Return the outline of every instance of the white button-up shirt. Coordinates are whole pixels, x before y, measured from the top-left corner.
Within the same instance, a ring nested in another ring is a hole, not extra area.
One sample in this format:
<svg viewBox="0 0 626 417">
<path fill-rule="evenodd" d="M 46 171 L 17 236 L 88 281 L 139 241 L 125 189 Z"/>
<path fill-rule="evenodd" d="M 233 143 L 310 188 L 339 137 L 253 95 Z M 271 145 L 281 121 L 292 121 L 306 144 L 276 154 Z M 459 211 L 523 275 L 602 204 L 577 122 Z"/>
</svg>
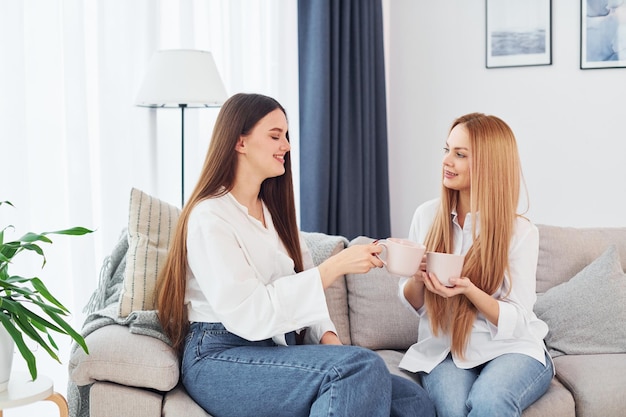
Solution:
<svg viewBox="0 0 626 417">
<path fill-rule="evenodd" d="M 463 360 L 453 353 L 453 360 L 459 368 L 467 369 L 475 367 L 503 354 L 510 353 L 519 353 L 531 356 L 545 365 L 545 346 L 543 340 L 548 331 L 547 325 L 536 317 L 533 308 L 536 298 L 536 269 L 538 254 L 539 229 L 526 219 L 518 217 L 509 249 L 509 269 L 505 274 L 503 286 L 492 296 L 499 302 L 499 315 L 497 327 L 479 313 L 473 327 Z M 404 296 L 404 287 L 409 278 L 403 278 L 399 285 L 399 296 L 406 306 L 420 317 L 417 343 L 408 349 L 400 364 L 401 368 L 414 372 L 422 371 L 429 372 L 450 353 L 451 336 L 440 331 L 438 336 L 433 335 L 428 314 L 424 305 L 416 311 Z M 409 239 L 419 243 L 423 243 L 441 202 L 438 198 L 427 202 L 418 207 L 414 214 L 409 233 Z M 454 253 L 465 255 L 473 243 L 471 217 L 468 213 L 462 229 L 459 224 L 456 211 L 452 214 L 454 245 Z M 477 224 L 477 234 L 481 225 Z"/>
<path fill-rule="evenodd" d="M 285 333 L 307 327 L 306 343 L 318 343 L 325 331 L 336 331 L 330 318 L 318 268 L 313 267 L 313 260 L 304 242 L 301 238 L 305 271 L 295 274 L 293 261 L 289 256 L 274 227 L 270 213 L 263 204 L 263 209 L 266 226 L 248 214 L 247 208 L 240 203 L 229 193 L 221 197 L 204 200 L 193 208 L 188 220 L 187 241 L 188 280 L 185 298 L 190 321 L 207 322 L 220 322 L 231 332 L 247 340 L 256 341 L 271 338 L 278 344 L 285 345 Z"/>
</svg>

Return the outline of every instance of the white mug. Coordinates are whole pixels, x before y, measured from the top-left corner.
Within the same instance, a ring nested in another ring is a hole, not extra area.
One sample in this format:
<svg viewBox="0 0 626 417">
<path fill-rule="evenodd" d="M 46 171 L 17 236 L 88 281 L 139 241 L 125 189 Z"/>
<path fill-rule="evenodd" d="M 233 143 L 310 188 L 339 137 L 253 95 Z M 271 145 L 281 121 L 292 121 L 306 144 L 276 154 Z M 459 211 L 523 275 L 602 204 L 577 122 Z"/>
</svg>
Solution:
<svg viewBox="0 0 626 417">
<path fill-rule="evenodd" d="M 464 262 L 464 256 L 452 254 L 436 252 L 426 252 L 426 271 L 435 275 L 442 285 L 449 287 L 453 286 L 449 281 L 450 278 L 459 278 L 461 275 Z"/>
<path fill-rule="evenodd" d="M 386 248 L 378 256 L 385 266 L 389 273 L 401 276 L 412 276 L 418 272 L 425 250 L 425 246 L 406 239 L 394 238 L 387 238 L 376 243 Z"/>
</svg>

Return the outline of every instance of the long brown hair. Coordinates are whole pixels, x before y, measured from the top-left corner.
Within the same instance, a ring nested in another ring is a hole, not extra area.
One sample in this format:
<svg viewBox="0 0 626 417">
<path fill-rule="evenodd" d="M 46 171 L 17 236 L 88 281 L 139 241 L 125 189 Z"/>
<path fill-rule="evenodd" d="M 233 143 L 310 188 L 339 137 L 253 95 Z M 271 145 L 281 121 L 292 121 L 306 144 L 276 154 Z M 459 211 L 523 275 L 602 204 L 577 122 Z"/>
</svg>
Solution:
<svg viewBox="0 0 626 417">
<path fill-rule="evenodd" d="M 517 214 L 521 181 L 521 166 L 515 138 L 509 126 L 497 117 L 480 113 L 472 113 L 460 117 L 453 122 L 450 131 L 458 125 L 463 125 L 469 136 L 471 153 L 470 172 L 471 179 L 470 202 L 470 213 L 472 220 L 473 243 L 466 255 L 462 275 L 469 278 L 475 286 L 492 295 L 502 286 L 508 267 L 508 253 Z M 463 358 L 477 311 L 473 304 L 463 295 L 445 299 L 426 290 L 425 303 L 434 335 L 441 331 L 451 334 L 452 343 L 451 348 L 453 352 Z M 439 210 L 425 240 L 426 250 L 451 253 L 454 249 L 450 214 L 458 202 L 460 192 L 442 186 L 442 196 Z M 480 231 L 477 236 L 476 226 L 478 222 Z"/>
<path fill-rule="evenodd" d="M 199 179 L 186 205 L 183 207 L 165 265 L 160 274 L 157 302 L 159 320 L 174 349 L 181 353 L 189 325 L 185 300 L 187 269 L 187 252 L 186 239 L 189 214 L 198 203 L 206 199 L 222 196 L 233 189 L 237 162 L 235 147 L 240 137 L 248 135 L 259 121 L 272 111 L 279 109 L 286 115 L 285 109 L 274 99 L 263 95 L 239 93 L 233 96 L 224 103 L 217 118 L 208 150 Z M 286 153 L 284 161 L 285 173 L 280 176 L 267 179 L 262 183 L 259 196 L 268 208 L 277 231 L 295 265 L 296 272 L 302 271 L 303 267 L 295 207 L 290 157 L 290 153 Z"/>
</svg>

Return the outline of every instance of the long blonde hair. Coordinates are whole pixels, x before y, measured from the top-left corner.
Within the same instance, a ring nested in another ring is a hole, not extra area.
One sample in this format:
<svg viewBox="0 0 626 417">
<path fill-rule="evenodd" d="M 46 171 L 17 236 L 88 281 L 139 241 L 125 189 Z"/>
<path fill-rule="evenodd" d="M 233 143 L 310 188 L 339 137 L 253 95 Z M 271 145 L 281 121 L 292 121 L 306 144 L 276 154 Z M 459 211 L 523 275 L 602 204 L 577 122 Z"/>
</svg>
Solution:
<svg viewBox="0 0 626 417">
<path fill-rule="evenodd" d="M 466 255 L 462 275 L 469 278 L 473 284 L 489 294 L 493 294 L 503 285 L 504 275 L 508 268 L 508 253 L 516 219 L 522 178 L 520 161 L 514 134 L 508 125 L 497 117 L 480 113 L 472 113 L 460 117 L 453 122 L 450 131 L 458 125 L 463 125 L 469 136 L 471 153 L 470 172 L 471 179 L 470 200 L 470 213 L 472 220 L 473 243 Z M 426 291 L 425 302 L 434 335 L 442 331 L 451 335 L 451 351 L 463 358 L 477 313 L 473 304 L 464 296 L 445 298 Z M 441 205 L 424 243 L 429 251 L 452 253 L 454 249 L 451 214 L 459 199 L 459 192 L 442 186 Z M 479 231 L 477 236 L 476 226 L 479 222 Z"/>
<path fill-rule="evenodd" d="M 257 94 L 245 94 L 241 93 L 233 96 L 226 101 L 217 117 L 209 147 L 199 179 L 187 203 L 182 210 L 164 268 L 160 271 L 157 299 L 158 316 L 161 326 L 170 339 L 175 350 L 181 353 L 189 325 L 185 300 L 187 269 L 187 248 L 186 244 L 187 226 L 190 213 L 197 204 L 206 199 L 221 196 L 229 192 L 234 185 L 237 162 L 235 146 L 240 136 L 249 134 L 257 123 L 270 112 L 279 109 L 286 115 L 284 108 L 273 98 Z M 295 208 L 290 157 L 288 152 L 285 156 L 285 173 L 280 176 L 267 179 L 262 183 L 259 196 L 267 206 L 277 231 L 295 265 L 296 272 L 303 271 L 303 266 Z"/>
</svg>

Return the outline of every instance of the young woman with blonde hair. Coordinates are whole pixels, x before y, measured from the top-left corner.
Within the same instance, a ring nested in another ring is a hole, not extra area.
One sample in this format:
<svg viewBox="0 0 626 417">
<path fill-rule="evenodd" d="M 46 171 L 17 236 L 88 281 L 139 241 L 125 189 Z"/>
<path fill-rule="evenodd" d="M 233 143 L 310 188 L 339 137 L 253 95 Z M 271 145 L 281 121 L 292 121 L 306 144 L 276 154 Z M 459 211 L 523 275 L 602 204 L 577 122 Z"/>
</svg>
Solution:
<svg viewBox="0 0 626 417">
<path fill-rule="evenodd" d="M 423 389 L 412 381 L 391 375 L 382 359 L 370 350 L 354 346 L 342 346 L 328 312 L 323 290 L 345 273 L 364 273 L 383 264 L 375 255 L 382 250 L 375 244 L 351 246 L 315 267 L 297 227 L 290 163 L 288 127 L 285 110 L 275 99 L 257 94 L 236 94 L 226 101 L 220 111 L 199 180 L 182 212 L 162 275 L 158 296 L 159 319 L 174 348 L 181 352 L 181 381 L 190 396 L 209 413 L 217 417 L 266 416 L 434 416 L 434 407 Z M 297 344 L 297 336 L 303 328 L 305 344 Z"/>
<path fill-rule="evenodd" d="M 522 411 L 545 393 L 554 374 L 553 365 L 542 341 L 549 328 L 532 313 L 536 295 L 536 268 L 538 253 L 538 230 L 530 221 L 517 213 L 522 180 L 521 166 L 514 134 L 505 122 L 495 116 L 473 113 L 458 118 L 451 126 L 444 150 L 441 197 L 422 204 L 415 212 L 409 232 L 409 239 L 425 244 L 428 251 L 460 254 L 465 256 L 461 277 L 452 278 L 452 287 L 443 286 L 434 275 L 426 273 L 425 262 L 417 275 L 400 281 L 400 297 L 420 318 L 418 341 L 408 350 L 400 364 L 401 369 L 420 373 L 422 383 L 435 403 L 438 416 L 520 416 Z"/>
</svg>

